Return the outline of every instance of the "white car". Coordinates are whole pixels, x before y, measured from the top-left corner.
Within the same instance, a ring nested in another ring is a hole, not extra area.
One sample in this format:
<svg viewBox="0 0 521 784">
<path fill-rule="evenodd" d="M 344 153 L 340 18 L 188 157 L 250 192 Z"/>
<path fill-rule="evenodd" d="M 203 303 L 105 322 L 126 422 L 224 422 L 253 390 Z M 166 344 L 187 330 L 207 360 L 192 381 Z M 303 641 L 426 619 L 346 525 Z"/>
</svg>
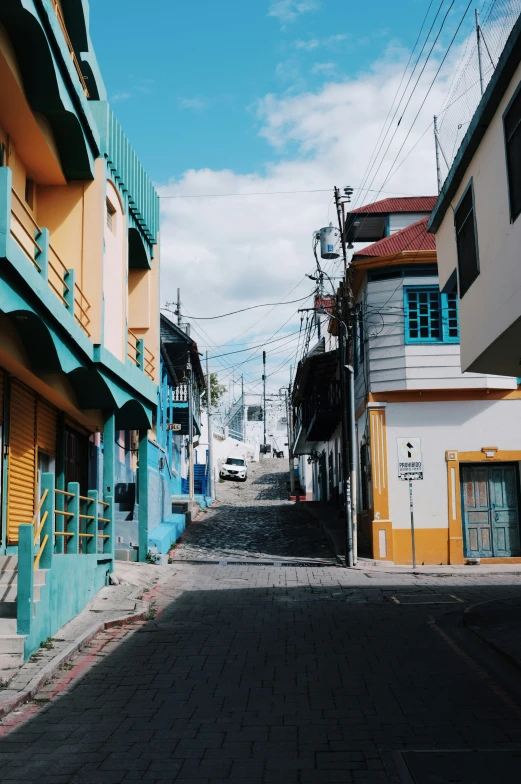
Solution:
<svg viewBox="0 0 521 784">
<path fill-rule="evenodd" d="M 247 462 L 245 458 L 241 457 L 228 457 L 221 467 L 220 476 L 223 479 L 236 479 L 240 481 L 246 481 L 247 477 Z"/>
</svg>

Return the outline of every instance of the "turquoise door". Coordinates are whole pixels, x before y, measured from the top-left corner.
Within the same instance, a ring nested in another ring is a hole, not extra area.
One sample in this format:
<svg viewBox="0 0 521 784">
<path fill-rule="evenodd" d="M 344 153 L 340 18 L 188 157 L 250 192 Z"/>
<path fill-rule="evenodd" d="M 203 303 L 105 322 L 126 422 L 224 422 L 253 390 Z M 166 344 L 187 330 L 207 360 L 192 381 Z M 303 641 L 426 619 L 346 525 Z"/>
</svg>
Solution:
<svg viewBox="0 0 521 784">
<path fill-rule="evenodd" d="M 461 467 L 461 482 L 465 553 L 465 557 L 500 557 L 519 556 L 521 552 L 518 497 L 518 469 L 516 464 L 470 464 Z"/>
</svg>

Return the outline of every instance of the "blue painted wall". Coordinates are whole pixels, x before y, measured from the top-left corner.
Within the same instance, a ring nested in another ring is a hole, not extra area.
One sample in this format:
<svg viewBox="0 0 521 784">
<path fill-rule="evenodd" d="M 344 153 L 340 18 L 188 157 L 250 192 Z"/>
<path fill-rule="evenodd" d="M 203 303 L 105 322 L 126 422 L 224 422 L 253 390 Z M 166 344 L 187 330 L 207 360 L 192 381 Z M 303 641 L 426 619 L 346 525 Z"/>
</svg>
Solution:
<svg viewBox="0 0 521 784">
<path fill-rule="evenodd" d="M 41 588 L 40 600 L 34 604 L 35 613 L 32 619 L 30 634 L 25 638 L 24 651 L 25 660 L 39 648 L 41 642 L 51 637 L 64 625 L 76 616 L 106 583 L 110 562 L 98 562 L 98 554 L 60 555 L 54 554 L 51 569 L 46 571 L 46 585 Z"/>
</svg>

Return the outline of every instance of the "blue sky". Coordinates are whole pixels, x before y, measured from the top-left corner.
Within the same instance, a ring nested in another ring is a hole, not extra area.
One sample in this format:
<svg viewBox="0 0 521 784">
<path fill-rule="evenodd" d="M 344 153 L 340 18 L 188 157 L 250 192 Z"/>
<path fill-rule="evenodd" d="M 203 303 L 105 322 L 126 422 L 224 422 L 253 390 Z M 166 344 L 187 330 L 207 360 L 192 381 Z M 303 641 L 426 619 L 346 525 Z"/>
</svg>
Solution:
<svg viewBox="0 0 521 784">
<path fill-rule="evenodd" d="M 189 316 L 212 316 L 262 303 L 311 298 L 295 304 L 259 309 L 208 322 L 192 318 L 192 329 L 201 350 L 208 348 L 216 358 L 210 364 L 225 382 L 244 370 L 247 391 L 259 391 L 262 350 L 221 358 L 216 356 L 288 334 L 288 342 L 268 345 L 268 376 L 275 389 L 288 381 L 289 366 L 303 353 L 304 341 L 294 336 L 300 325 L 298 307 L 312 305 L 313 285 L 305 274 L 315 270 L 311 244 L 312 233 L 332 220 L 331 201 L 333 185 L 355 187 L 355 198 L 367 202 L 393 194 L 435 194 L 436 180 L 432 119 L 446 99 L 465 33 L 471 28 L 471 13 L 424 106 L 422 102 L 468 0 L 457 0 L 391 146 L 382 153 L 367 194 L 358 188 L 399 84 L 430 0 L 372 0 L 371 5 L 341 0 L 154 0 L 153 4 L 135 0 L 91 0 L 91 33 L 112 106 L 161 194 L 161 304 L 173 301 L 180 286 L 184 312 Z M 398 152 L 401 163 L 386 182 Z M 332 262 L 326 270 L 331 277 L 340 273 Z M 217 195 L 236 194 L 268 194 L 241 198 Z M 432 0 L 429 25 L 440 2 Z M 453 1 L 444 0 L 442 17 Z"/>
<path fill-rule="evenodd" d="M 369 68 L 383 48 L 394 42 L 406 47 L 412 44 L 428 4 L 421 0 L 372 0 L 370 16 L 366 4 L 338 0 L 278 4 L 269 0 L 155 0 L 149 7 L 140 0 L 91 0 L 91 33 L 109 95 L 116 112 L 154 180 L 163 181 L 191 167 L 230 168 L 239 173 L 258 169 L 279 155 L 259 133 L 259 122 L 255 110 L 257 101 L 268 93 L 293 94 L 316 90 L 324 83 Z"/>
</svg>

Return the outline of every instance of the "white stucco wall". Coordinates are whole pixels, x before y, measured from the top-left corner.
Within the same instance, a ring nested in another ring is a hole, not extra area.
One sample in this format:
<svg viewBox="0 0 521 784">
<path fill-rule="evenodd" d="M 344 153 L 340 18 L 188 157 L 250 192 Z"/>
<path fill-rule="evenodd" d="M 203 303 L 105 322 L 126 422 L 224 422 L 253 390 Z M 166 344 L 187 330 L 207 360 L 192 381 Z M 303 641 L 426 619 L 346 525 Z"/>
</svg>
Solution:
<svg viewBox="0 0 521 784">
<path fill-rule="evenodd" d="M 459 402 L 415 403 L 393 403 L 386 406 L 389 494 L 390 516 L 394 528 L 410 528 L 408 482 L 398 480 L 397 437 L 421 437 L 424 468 L 424 480 L 414 482 L 414 509 L 416 526 L 427 528 L 448 528 L 448 505 L 447 470 L 445 455 L 446 450 L 469 451 L 480 451 L 483 446 L 495 446 L 502 450 L 521 450 L 521 401 L 463 401 Z"/>
<path fill-rule="evenodd" d="M 496 355 L 482 360 L 478 368 L 474 364 L 493 342 L 521 317 L 521 265 L 519 259 L 519 249 L 521 245 L 521 215 L 512 225 L 510 218 L 503 120 L 502 116 L 521 79 L 521 64 L 516 70 L 495 115 L 462 179 L 451 206 L 455 208 L 469 183 L 473 178 L 479 256 L 480 274 L 460 301 L 461 356 L 463 370 L 474 367 L 482 372 L 489 368 L 518 374 L 520 353 L 518 345 L 521 334 L 521 327 L 504 348 L 506 355 L 499 366 L 501 346 L 496 348 Z M 443 286 L 457 265 L 457 257 L 453 209 L 449 208 L 436 235 L 440 281 Z M 508 364 L 508 354 L 512 356 Z"/>
</svg>

